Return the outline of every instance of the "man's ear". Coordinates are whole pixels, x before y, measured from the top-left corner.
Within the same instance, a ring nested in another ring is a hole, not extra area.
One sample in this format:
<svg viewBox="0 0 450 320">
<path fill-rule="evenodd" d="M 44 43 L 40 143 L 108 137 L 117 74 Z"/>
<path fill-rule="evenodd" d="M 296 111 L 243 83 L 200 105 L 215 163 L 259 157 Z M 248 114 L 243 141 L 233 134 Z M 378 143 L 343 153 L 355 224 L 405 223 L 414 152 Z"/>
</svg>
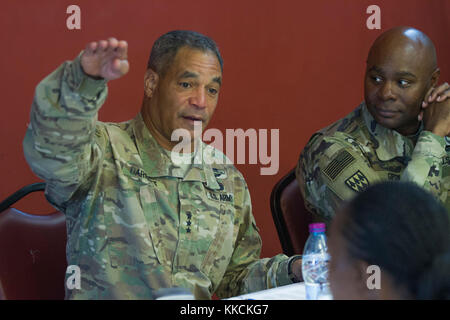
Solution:
<svg viewBox="0 0 450 320">
<path fill-rule="evenodd" d="M 144 93 L 146 98 L 151 98 L 158 84 L 159 79 L 159 75 L 153 70 L 150 68 L 148 68 L 145 75 L 144 80 Z"/>
<path fill-rule="evenodd" d="M 433 73 L 432 72 L 431 79 L 431 87 L 435 87 L 437 84 L 439 79 L 440 73 L 440 69 L 438 68 L 437 67 Z"/>
</svg>

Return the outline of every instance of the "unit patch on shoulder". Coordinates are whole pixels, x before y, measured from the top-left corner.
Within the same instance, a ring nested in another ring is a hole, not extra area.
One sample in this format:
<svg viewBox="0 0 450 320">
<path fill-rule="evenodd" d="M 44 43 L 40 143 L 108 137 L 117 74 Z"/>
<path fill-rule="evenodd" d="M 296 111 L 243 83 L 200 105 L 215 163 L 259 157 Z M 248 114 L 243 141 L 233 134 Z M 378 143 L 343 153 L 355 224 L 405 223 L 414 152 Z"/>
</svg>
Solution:
<svg viewBox="0 0 450 320">
<path fill-rule="evenodd" d="M 344 150 L 341 150 L 337 155 L 327 166 L 323 171 L 323 172 L 330 180 L 334 181 L 339 174 L 346 168 L 355 161 L 355 159 L 348 151 Z"/>
<path fill-rule="evenodd" d="M 355 173 L 346 180 L 345 179 L 345 183 L 348 187 L 356 192 L 361 192 L 365 190 L 370 184 L 365 175 L 359 170 L 358 169 Z"/>
</svg>

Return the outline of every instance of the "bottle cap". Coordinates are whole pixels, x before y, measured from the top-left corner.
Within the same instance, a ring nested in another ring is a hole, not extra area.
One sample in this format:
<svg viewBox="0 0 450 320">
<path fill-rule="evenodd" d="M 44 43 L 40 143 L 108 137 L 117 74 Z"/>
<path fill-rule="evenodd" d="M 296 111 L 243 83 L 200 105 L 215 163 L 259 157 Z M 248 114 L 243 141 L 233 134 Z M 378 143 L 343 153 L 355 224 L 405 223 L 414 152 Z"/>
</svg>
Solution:
<svg viewBox="0 0 450 320">
<path fill-rule="evenodd" d="M 317 233 L 321 232 L 325 232 L 326 227 L 325 223 L 311 223 L 313 224 L 309 224 L 309 232 L 311 233 L 315 232 Z"/>
</svg>

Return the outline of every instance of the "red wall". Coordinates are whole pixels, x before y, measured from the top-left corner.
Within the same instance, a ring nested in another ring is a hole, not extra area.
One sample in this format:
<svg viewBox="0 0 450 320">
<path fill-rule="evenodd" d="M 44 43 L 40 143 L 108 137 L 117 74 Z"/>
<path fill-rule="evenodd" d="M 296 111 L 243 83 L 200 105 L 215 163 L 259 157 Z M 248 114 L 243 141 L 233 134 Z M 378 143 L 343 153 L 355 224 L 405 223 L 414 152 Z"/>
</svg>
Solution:
<svg viewBox="0 0 450 320">
<path fill-rule="evenodd" d="M 273 185 L 296 164 L 299 153 L 313 132 L 350 112 L 363 98 L 363 77 L 366 54 L 373 40 L 383 31 L 397 25 L 410 25 L 425 31 L 436 44 L 441 72 L 441 80 L 450 81 L 450 62 L 449 29 L 450 2 L 445 0 L 411 0 L 383 1 L 329 0 L 313 1 L 285 0 L 273 1 L 263 0 L 219 1 L 139 0 L 117 1 L 10 0 L 2 2 L 0 9 L 1 70 L 2 116 L 0 120 L 0 166 L 2 181 L 0 188 L 0 200 L 23 186 L 38 180 L 29 169 L 23 157 L 22 142 L 28 121 L 30 108 L 36 84 L 63 61 L 74 58 L 88 41 L 114 36 L 128 41 L 131 71 L 125 78 L 110 83 L 110 96 L 100 113 L 100 121 L 122 121 L 130 119 L 139 111 L 143 93 L 143 77 L 151 45 L 159 35 L 173 29 L 191 29 L 210 35 L 219 44 L 224 60 L 224 83 L 217 110 L 210 127 L 220 129 L 224 134 L 226 128 L 280 129 L 280 165 L 278 174 L 273 176 L 260 176 L 260 165 L 237 165 L 247 180 L 251 193 L 255 217 L 263 239 L 263 257 L 279 253 L 281 249 L 270 212 L 269 198 Z M 81 30 L 70 31 L 66 27 L 66 7 L 74 3 L 81 7 Z M 366 7 L 376 3 L 381 9 L 381 30 L 368 30 L 366 26 Z M 29 207 L 42 207 L 36 211 L 42 213 L 53 211 L 51 207 L 43 201 L 41 196 L 31 196 L 29 200 L 23 200 L 16 206 L 23 210 Z"/>
</svg>

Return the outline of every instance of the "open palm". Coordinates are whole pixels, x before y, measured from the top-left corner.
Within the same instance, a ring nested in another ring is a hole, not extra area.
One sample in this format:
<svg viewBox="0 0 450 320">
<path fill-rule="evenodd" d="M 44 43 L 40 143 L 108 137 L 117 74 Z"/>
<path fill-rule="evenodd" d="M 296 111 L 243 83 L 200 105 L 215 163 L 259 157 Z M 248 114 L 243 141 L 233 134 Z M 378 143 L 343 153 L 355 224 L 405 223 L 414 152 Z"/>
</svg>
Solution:
<svg viewBox="0 0 450 320">
<path fill-rule="evenodd" d="M 107 40 L 102 40 L 94 42 L 90 42 L 87 46 L 81 57 L 81 65 L 85 73 L 93 77 L 100 77 L 109 80 L 118 79 L 127 73 L 129 69 L 129 64 L 127 60 L 127 55 L 128 45 L 126 41 L 119 41 L 114 38 L 110 38 Z"/>
</svg>

